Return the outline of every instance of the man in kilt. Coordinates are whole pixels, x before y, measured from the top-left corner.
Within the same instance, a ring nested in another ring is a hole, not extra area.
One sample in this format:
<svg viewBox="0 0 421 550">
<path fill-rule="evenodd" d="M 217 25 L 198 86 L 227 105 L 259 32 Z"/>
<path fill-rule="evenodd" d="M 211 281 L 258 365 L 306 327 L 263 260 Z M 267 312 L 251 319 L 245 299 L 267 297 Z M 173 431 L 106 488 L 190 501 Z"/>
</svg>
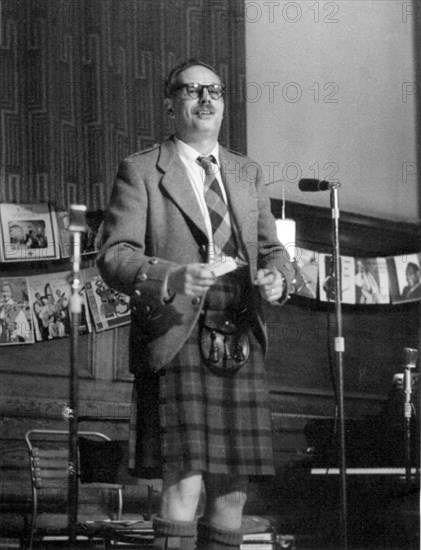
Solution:
<svg viewBox="0 0 421 550">
<path fill-rule="evenodd" d="M 217 143 L 224 110 L 224 85 L 214 68 L 193 58 L 171 70 L 165 87 L 165 107 L 174 124 L 176 134 L 163 143 L 124 159 L 120 164 L 103 227 L 102 245 L 98 258 L 99 270 L 108 285 L 132 297 L 132 319 L 130 341 L 130 367 L 135 376 L 130 430 L 131 468 L 133 475 L 144 478 L 162 478 L 163 482 L 159 513 L 153 520 L 155 549 L 169 548 L 218 550 L 239 548 L 242 538 L 242 515 L 249 477 L 274 475 L 269 395 L 263 362 L 267 343 L 261 300 L 280 305 L 286 300 L 291 289 L 293 270 L 287 252 L 277 239 L 275 224 L 257 165 L 247 157 L 232 153 Z M 203 515 L 197 520 L 198 505 L 203 493 L 205 497 Z"/>
</svg>

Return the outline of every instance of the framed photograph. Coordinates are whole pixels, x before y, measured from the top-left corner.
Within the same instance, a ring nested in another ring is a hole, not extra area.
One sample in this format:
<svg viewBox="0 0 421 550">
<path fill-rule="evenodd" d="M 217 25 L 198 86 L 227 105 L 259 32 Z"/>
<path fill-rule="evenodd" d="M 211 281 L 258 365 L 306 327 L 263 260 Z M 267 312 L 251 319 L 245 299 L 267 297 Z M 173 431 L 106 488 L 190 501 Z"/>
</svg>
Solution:
<svg viewBox="0 0 421 550">
<path fill-rule="evenodd" d="M 128 324 L 131 322 L 130 298 L 126 295 L 109 287 L 95 270 L 91 269 L 83 272 L 85 293 L 91 314 L 92 322 L 97 332 L 99 332 Z"/>
<path fill-rule="evenodd" d="M 71 334 L 70 305 L 71 292 L 70 277 L 70 271 L 60 272 L 33 276 L 28 278 L 29 294 L 30 307 L 33 315 L 36 341 L 44 341 L 66 337 Z M 89 333 L 89 324 L 86 314 L 85 300 L 82 294 L 82 311 L 79 332 L 81 334 Z"/>
<path fill-rule="evenodd" d="M 86 215 L 86 232 L 83 232 L 81 236 L 81 253 L 84 254 L 98 252 L 98 240 L 100 237 L 103 214 L 102 212 L 88 212 Z M 56 216 L 58 231 L 58 237 L 60 253 L 62 258 L 69 258 L 72 254 L 72 234 L 69 230 L 69 211 L 64 211 L 56 210 Z"/>
<path fill-rule="evenodd" d="M 295 294 L 309 298 L 316 299 L 317 295 L 319 253 L 302 248 L 297 248 L 296 259 L 296 275 Z"/>
<path fill-rule="evenodd" d="M 1 251 L 2 261 L 6 262 L 51 260 L 60 258 L 57 224 L 54 208 L 47 203 L 34 203 L 20 204 L 2 203 L 0 207 L 1 237 Z"/>
<path fill-rule="evenodd" d="M 60 253 L 62 258 L 67 258 L 71 257 L 71 234 L 68 229 L 69 225 L 69 213 L 66 211 L 56 211 L 56 215 L 58 230 L 59 245 Z"/>
<path fill-rule="evenodd" d="M 383 304 L 390 303 L 389 283 L 387 267 L 385 258 L 375 258 L 357 257 L 355 260 L 355 282 L 356 304 L 363 304 L 367 305 L 374 304 Z"/>
<path fill-rule="evenodd" d="M 335 302 L 335 298 L 336 288 L 334 268 L 332 255 L 321 253 L 319 255 L 319 292 L 320 300 L 324 302 Z M 340 260 L 341 290 L 342 290 L 341 303 L 355 304 L 355 262 L 354 258 L 346 256 L 340 256 Z"/>
<path fill-rule="evenodd" d="M 34 335 L 31 312 L 29 304 L 28 281 L 26 277 L 11 277 L 9 278 L 0 278 L 0 345 L 8 345 L 29 344 L 34 343 Z"/>
<path fill-rule="evenodd" d="M 392 303 L 398 303 L 416 301 L 421 299 L 421 254 L 409 254 L 387 258 L 387 265 L 389 274 L 391 299 Z"/>
</svg>

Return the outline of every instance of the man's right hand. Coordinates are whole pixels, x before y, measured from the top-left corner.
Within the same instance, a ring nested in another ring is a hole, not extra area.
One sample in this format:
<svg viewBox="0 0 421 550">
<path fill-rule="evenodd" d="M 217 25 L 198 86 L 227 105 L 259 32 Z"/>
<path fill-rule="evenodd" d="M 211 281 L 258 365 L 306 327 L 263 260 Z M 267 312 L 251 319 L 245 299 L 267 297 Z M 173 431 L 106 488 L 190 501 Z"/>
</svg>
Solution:
<svg viewBox="0 0 421 550">
<path fill-rule="evenodd" d="M 173 269 L 168 277 L 167 287 L 170 294 L 175 293 L 193 297 L 201 297 L 208 291 L 210 287 L 214 285 L 217 279 L 207 264 L 199 263 L 193 263 Z"/>
</svg>

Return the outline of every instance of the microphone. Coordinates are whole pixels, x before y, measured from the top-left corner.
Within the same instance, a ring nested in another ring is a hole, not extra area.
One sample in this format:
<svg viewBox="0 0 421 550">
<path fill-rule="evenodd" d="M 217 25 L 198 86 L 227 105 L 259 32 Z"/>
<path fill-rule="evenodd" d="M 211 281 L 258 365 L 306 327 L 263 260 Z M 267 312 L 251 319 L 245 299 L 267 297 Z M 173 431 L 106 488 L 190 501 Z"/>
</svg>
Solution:
<svg viewBox="0 0 421 550">
<path fill-rule="evenodd" d="M 304 178 L 299 181 L 298 186 L 301 191 L 306 192 L 313 192 L 329 190 L 340 187 L 340 182 L 330 182 L 325 180 L 321 180 L 308 178 Z"/>
</svg>

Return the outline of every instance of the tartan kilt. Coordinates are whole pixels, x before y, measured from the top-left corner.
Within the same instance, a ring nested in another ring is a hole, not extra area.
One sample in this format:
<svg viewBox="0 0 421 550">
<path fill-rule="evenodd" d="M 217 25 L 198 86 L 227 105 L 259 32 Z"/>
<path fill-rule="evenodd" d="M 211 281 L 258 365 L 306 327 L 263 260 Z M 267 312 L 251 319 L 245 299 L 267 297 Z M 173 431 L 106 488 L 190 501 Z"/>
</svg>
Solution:
<svg viewBox="0 0 421 550">
<path fill-rule="evenodd" d="M 129 469 L 134 476 L 145 478 L 161 478 L 164 471 L 200 471 L 216 474 L 259 476 L 274 474 L 270 400 L 261 346 L 250 328 L 248 332 L 250 344 L 250 356 L 245 365 L 233 376 L 219 376 L 211 373 L 202 359 L 199 347 L 199 325 L 197 325 L 183 347 L 170 363 L 156 373 L 146 370 L 135 380 L 132 398 L 129 444 Z"/>
</svg>

